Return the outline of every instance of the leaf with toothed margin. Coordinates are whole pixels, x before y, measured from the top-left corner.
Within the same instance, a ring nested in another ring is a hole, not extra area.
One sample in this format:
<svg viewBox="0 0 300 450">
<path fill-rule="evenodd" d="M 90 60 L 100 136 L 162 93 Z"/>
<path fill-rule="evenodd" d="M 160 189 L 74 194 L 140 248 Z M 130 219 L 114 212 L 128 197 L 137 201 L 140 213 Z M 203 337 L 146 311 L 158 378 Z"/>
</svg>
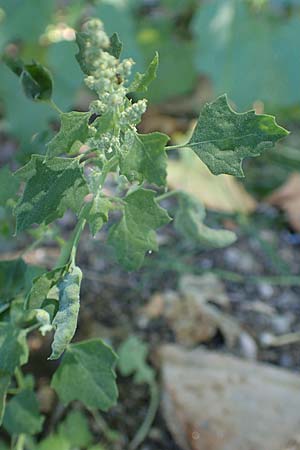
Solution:
<svg viewBox="0 0 300 450">
<path fill-rule="evenodd" d="M 205 248 L 221 248 L 230 245 L 236 241 L 236 234 L 229 230 L 215 229 L 210 228 L 203 223 L 206 214 L 203 206 L 197 199 L 190 195 L 183 192 L 179 193 L 179 204 L 178 209 L 176 212 L 174 224 L 176 229 L 184 235 L 189 240 L 195 243 L 199 244 Z"/>
<path fill-rule="evenodd" d="M 54 137 L 47 145 L 47 156 L 52 157 L 57 156 L 63 153 L 69 153 L 74 143 L 78 141 L 84 143 L 88 137 L 89 129 L 88 122 L 90 113 L 79 112 L 77 111 L 71 111 L 73 112 L 63 113 L 60 115 L 61 123 L 61 127 L 58 133 Z"/>
<path fill-rule="evenodd" d="M 24 230 L 34 224 L 48 224 L 63 215 L 65 211 L 69 208 L 76 212 L 80 209 L 84 198 L 88 191 L 87 184 L 84 178 L 82 170 L 77 159 L 59 158 L 53 158 L 46 161 L 43 156 L 37 155 L 33 155 L 28 163 L 16 172 L 16 176 L 27 182 L 25 188 L 24 192 L 15 209 L 16 221 L 16 231 L 19 232 Z"/>
<path fill-rule="evenodd" d="M 243 113 L 237 113 L 233 111 L 228 102 L 226 94 L 211 103 L 205 105 L 199 116 L 198 122 L 191 138 L 187 146 L 191 147 L 198 156 L 207 166 L 214 175 L 227 174 L 242 177 L 244 176 L 242 165 L 243 159 L 247 157 L 254 157 L 259 155 L 265 150 L 272 148 L 278 140 L 287 135 L 288 131 L 277 125 L 274 117 L 267 115 L 257 115 L 254 110 Z"/>
<path fill-rule="evenodd" d="M 63 404 L 67 404 L 75 400 L 81 401 L 86 407 L 94 409 L 100 409 L 106 411 L 116 403 L 118 393 L 115 381 L 115 375 L 114 368 L 116 363 L 117 357 L 111 349 L 99 339 L 86 340 L 76 344 L 69 345 L 64 355 L 61 363 L 58 369 L 53 376 L 51 386 L 54 388 Z"/>
<path fill-rule="evenodd" d="M 158 246 L 155 233 L 156 229 L 166 224 L 171 220 L 166 211 L 157 204 L 155 200 L 155 192 L 141 188 L 129 194 L 124 199 L 124 205 L 123 216 L 120 222 L 112 226 L 109 235 L 109 243 L 114 247 L 117 258 L 122 265 L 128 270 L 134 270 L 138 268 L 142 265 L 146 251 L 158 251 Z"/>
<path fill-rule="evenodd" d="M 117 33 L 113 33 L 111 37 L 110 38 L 110 45 L 106 52 L 110 53 L 113 56 L 118 59 L 119 58 L 122 51 L 123 44 L 122 44 Z"/>
<path fill-rule="evenodd" d="M 134 92 L 141 93 L 147 91 L 149 86 L 156 77 L 157 75 L 157 70 L 159 63 L 159 57 L 157 51 L 153 59 L 149 65 L 145 73 L 142 74 L 138 72 L 135 76 L 132 83 L 131 84 L 128 89 L 128 92 Z"/>
<path fill-rule="evenodd" d="M 128 146 L 128 152 L 121 156 L 120 165 L 121 174 L 125 175 L 130 182 L 136 181 L 141 182 L 145 181 L 156 184 L 158 186 L 166 186 L 167 166 L 167 157 L 165 147 L 169 139 L 169 137 L 163 133 L 155 132 L 148 134 L 139 134 L 133 131 L 131 131 L 126 134 L 125 142 Z"/>
</svg>

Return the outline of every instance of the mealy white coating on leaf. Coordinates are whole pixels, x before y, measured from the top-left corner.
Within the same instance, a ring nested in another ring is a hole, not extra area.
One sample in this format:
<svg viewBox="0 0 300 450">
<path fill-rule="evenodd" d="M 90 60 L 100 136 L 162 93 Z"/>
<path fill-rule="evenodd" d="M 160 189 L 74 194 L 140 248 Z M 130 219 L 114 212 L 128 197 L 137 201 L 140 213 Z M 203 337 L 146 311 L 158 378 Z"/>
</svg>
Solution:
<svg viewBox="0 0 300 450">
<path fill-rule="evenodd" d="M 72 339 L 75 333 L 77 327 L 77 323 L 80 304 L 80 288 L 82 276 L 82 273 L 79 267 L 73 267 L 70 272 L 67 273 L 59 284 L 59 307 L 52 324 L 56 328 L 52 345 L 52 352 L 49 359 L 58 359 L 64 351 Z"/>
</svg>

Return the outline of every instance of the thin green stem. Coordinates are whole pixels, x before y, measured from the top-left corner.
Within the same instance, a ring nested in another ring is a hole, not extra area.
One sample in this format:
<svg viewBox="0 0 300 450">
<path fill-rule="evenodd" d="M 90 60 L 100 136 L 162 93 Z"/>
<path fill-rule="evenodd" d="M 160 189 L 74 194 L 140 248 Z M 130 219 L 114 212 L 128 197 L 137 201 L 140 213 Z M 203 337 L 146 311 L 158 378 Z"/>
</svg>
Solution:
<svg viewBox="0 0 300 450">
<path fill-rule="evenodd" d="M 166 146 L 165 149 L 167 151 L 171 150 L 184 148 L 189 146 L 192 144 L 184 143 L 186 144 L 181 144 Z"/>
<path fill-rule="evenodd" d="M 20 368 L 18 366 L 15 371 L 15 376 L 17 383 L 18 387 L 22 389 L 23 388 L 25 384 L 25 380 L 22 372 Z"/>
<path fill-rule="evenodd" d="M 130 450 L 136 450 L 146 438 L 148 434 L 156 415 L 158 408 L 160 399 L 159 390 L 157 385 L 154 381 L 150 386 L 150 393 L 151 397 L 149 407 L 145 418 L 143 422 L 133 439 L 129 445 Z"/>
<path fill-rule="evenodd" d="M 173 196 L 179 195 L 182 192 L 179 190 L 172 190 L 174 191 L 169 191 L 157 197 L 156 196 L 156 201 L 160 202 L 161 201 Z"/>
<path fill-rule="evenodd" d="M 60 115 L 64 113 L 63 112 L 56 104 L 52 99 L 48 100 L 47 102 L 51 108 L 55 111 Z"/>
<path fill-rule="evenodd" d="M 14 448 L 16 450 L 24 450 L 25 443 L 26 437 L 26 435 L 24 434 L 20 434 L 17 439 L 16 444 Z"/>
<path fill-rule="evenodd" d="M 68 241 L 66 241 L 61 250 L 61 253 L 57 263 L 56 267 L 61 267 L 65 265 L 69 262 L 74 263 L 75 261 L 76 252 L 80 237 L 86 224 L 86 214 L 87 210 L 90 206 L 89 204 L 85 204 L 82 208 L 80 213 L 78 219 L 75 229 L 73 231 L 72 235 Z"/>
</svg>

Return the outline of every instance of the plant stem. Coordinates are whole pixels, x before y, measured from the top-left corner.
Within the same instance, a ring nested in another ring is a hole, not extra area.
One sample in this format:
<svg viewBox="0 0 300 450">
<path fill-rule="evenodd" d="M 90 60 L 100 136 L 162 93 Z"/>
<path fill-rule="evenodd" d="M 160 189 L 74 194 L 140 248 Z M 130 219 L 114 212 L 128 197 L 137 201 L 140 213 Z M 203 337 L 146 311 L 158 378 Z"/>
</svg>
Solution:
<svg viewBox="0 0 300 450">
<path fill-rule="evenodd" d="M 63 112 L 56 104 L 52 99 L 48 100 L 47 102 L 51 108 L 55 111 L 60 115 L 64 113 Z"/>
<path fill-rule="evenodd" d="M 167 151 L 176 149 L 180 149 L 188 146 L 188 143 L 184 144 L 180 144 L 168 146 L 165 147 L 166 152 Z"/>
<path fill-rule="evenodd" d="M 16 445 L 15 446 L 15 450 L 22 450 L 24 449 L 26 436 L 25 434 L 20 434 L 17 439 Z"/>
<path fill-rule="evenodd" d="M 151 397 L 149 407 L 145 418 L 143 422 L 133 439 L 129 445 L 130 450 L 136 450 L 141 444 L 145 439 L 148 434 L 154 420 L 159 405 L 160 397 L 158 387 L 154 380 L 150 386 L 150 393 Z"/>
<path fill-rule="evenodd" d="M 182 192 L 179 190 L 172 190 L 174 191 L 169 191 L 157 197 L 156 196 L 156 201 L 160 202 L 161 201 L 173 196 L 180 194 Z"/>
<path fill-rule="evenodd" d="M 15 376 L 18 386 L 18 387 L 22 389 L 24 387 L 25 383 L 24 377 L 22 372 L 20 368 L 18 367 L 15 371 Z"/>
<path fill-rule="evenodd" d="M 82 232 L 86 224 L 86 220 L 85 216 L 87 209 L 90 205 L 88 204 L 84 204 L 78 217 L 78 221 L 70 239 L 63 245 L 56 267 L 61 267 L 65 265 L 69 262 L 74 262 L 77 248 L 80 238 Z"/>
</svg>

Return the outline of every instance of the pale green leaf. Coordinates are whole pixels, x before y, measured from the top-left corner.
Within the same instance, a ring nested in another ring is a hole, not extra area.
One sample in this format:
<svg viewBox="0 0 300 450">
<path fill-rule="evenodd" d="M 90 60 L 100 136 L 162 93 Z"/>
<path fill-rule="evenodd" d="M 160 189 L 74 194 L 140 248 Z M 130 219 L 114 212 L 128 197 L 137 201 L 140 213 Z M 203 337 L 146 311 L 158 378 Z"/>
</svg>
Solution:
<svg viewBox="0 0 300 450">
<path fill-rule="evenodd" d="M 140 134 L 133 132 L 129 132 L 126 137 L 128 150 L 121 158 L 120 165 L 121 174 L 124 174 L 130 182 L 137 181 L 141 182 L 146 181 L 163 187 L 166 183 L 167 167 L 167 158 L 165 150 L 165 147 L 169 139 L 169 137 L 163 133 L 155 132 L 148 134 Z"/>
<path fill-rule="evenodd" d="M 128 92 L 136 92 L 138 93 L 147 91 L 149 86 L 156 77 L 157 75 L 157 70 L 159 62 L 159 57 L 157 51 L 153 59 L 149 65 L 145 73 L 141 74 L 140 72 L 136 73 L 134 79 L 132 83 L 128 88 Z"/>
<path fill-rule="evenodd" d="M 79 267 L 72 267 L 70 272 L 66 273 L 58 285 L 59 295 L 59 303 L 58 310 L 52 324 L 55 328 L 54 340 L 52 344 L 52 352 L 49 359 L 58 359 L 64 351 L 74 336 L 77 326 L 78 316 L 80 304 L 80 288 L 82 276 L 82 273 Z"/>
<path fill-rule="evenodd" d="M 236 239 L 236 235 L 232 231 L 215 229 L 210 228 L 203 223 L 206 214 L 204 206 L 194 197 L 185 193 L 180 193 L 179 198 L 179 206 L 175 216 L 174 224 L 176 229 L 184 235 L 189 240 L 201 245 L 206 248 L 221 248 L 232 244 Z"/>
<path fill-rule="evenodd" d="M 86 407 L 107 410 L 116 403 L 117 397 L 117 389 L 115 379 L 114 367 L 116 362 L 116 356 L 112 350 L 99 339 L 91 340 L 69 345 L 64 355 L 61 363 L 58 369 L 55 373 L 51 384 L 58 394 L 61 401 L 66 404 L 74 400 L 80 400 Z"/>
<path fill-rule="evenodd" d="M 66 113 L 62 113 L 60 117 L 61 119 L 61 126 L 60 130 L 56 135 L 47 145 L 47 155 L 50 157 L 57 156 L 63 153 L 69 153 L 74 143 L 78 141 L 84 143 L 88 135 L 89 130 L 88 123 L 90 113 L 86 113 L 82 112 L 73 111 Z"/>
<path fill-rule="evenodd" d="M 4 413 L 6 398 L 7 392 L 10 382 L 10 375 L 0 370 L 0 426 L 1 426 Z"/>
<path fill-rule="evenodd" d="M 44 421 L 44 417 L 40 415 L 38 401 L 33 391 L 26 389 L 13 397 L 7 404 L 5 411 L 3 422 L 4 427 L 11 435 L 28 434 L 35 434 L 40 432 Z"/>
<path fill-rule="evenodd" d="M 16 225 L 17 233 L 24 230 L 33 224 L 48 224 L 57 218 L 61 217 L 65 211 L 70 207 L 75 213 L 80 209 L 85 195 L 88 193 L 87 185 L 77 159 L 57 158 L 50 159 L 45 161 L 43 156 L 33 155 L 30 162 L 16 172 L 19 177 L 27 182 L 23 195 L 16 207 L 15 212 L 17 220 Z"/>
<path fill-rule="evenodd" d="M 88 419 L 82 412 L 78 411 L 71 411 L 64 420 L 59 427 L 59 434 L 65 438 L 70 443 L 72 448 L 85 448 L 91 444 L 93 440 L 93 437 L 89 427 Z"/>
<path fill-rule="evenodd" d="M 277 125 L 274 117 L 267 115 L 258 115 L 253 111 L 249 111 L 241 114 L 234 112 L 228 103 L 227 96 L 223 95 L 211 103 L 205 105 L 200 114 L 199 119 L 192 136 L 188 144 L 199 157 L 207 166 L 214 175 L 226 174 L 243 177 L 242 162 L 244 158 L 258 156 L 265 150 L 273 148 L 276 142 L 288 134 L 285 129 Z"/>
<path fill-rule="evenodd" d="M 136 383 L 152 383 L 154 379 L 154 371 L 147 363 L 148 350 L 148 346 L 137 337 L 135 336 L 130 336 L 127 340 L 123 342 L 119 348 L 118 353 L 119 358 L 118 365 L 121 374 L 124 376 L 135 375 L 134 379 Z"/>
<path fill-rule="evenodd" d="M 41 441 L 38 445 L 36 450 L 71 450 L 71 445 L 69 441 L 63 436 L 59 434 L 54 434 L 49 436 L 45 439 Z"/>
<path fill-rule="evenodd" d="M 26 300 L 26 304 L 27 308 L 32 309 L 41 308 L 44 302 L 48 297 L 50 290 L 57 284 L 66 268 L 65 266 L 63 267 L 57 268 L 43 274 L 33 280 L 33 284 L 31 289 Z"/>
<path fill-rule="evenodd" d="M 5 206 L 7 202 L 10 198 L 14 198 L 18 190 L 19 186 L 19 181 L 14 178 L 12 173 L 7 166 L 0 168 L 0 206 Z"/>
<path fill-rule="evenodd" d="M 158 250 L 155 230 L 169 222 L 170 218 L 165 210 L 158 205 L 155 200 L 155 191 L 147 190 L 141 188 L 129 194 L 123 199 L 125 204 L 122 218 L 120 222 L 112 226 L 109 235 L 109 242 L 114 248 L 119 262 L 128 270 L 133 270 L 139 268 L 143 262 L 146 251 Z"/>
<path fill-rule="evenodd" d="M 89 224 L 92 235 L 95 236 L 96 234 L 108 220 L 108 216 L 109 212 L 112 208 L 112 204 L 107 198 L 101 197 L 100 193 L 96 194 L 91 203 L 91 207 L 87 210 L 86 219 Z"/>
<path fill-rule="evenodd" d="M 28 349 L 26 341 L 26 333 L 15 326 L 8 322 L 0 323 L 0 370 L 9 374 L 13 375 L 17 367 L 26 363 L 28 359 Z"/>
</svg>

